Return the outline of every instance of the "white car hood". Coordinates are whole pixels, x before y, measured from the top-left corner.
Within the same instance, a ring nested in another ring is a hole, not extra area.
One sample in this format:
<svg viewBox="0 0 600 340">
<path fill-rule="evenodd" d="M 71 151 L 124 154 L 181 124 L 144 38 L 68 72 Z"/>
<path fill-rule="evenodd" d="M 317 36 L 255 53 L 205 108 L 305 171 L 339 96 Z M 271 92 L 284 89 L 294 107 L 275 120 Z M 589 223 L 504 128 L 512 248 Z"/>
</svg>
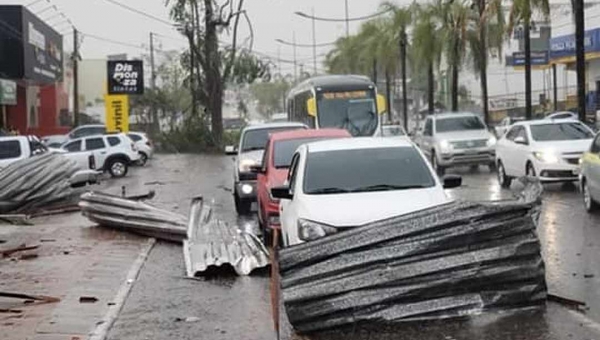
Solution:
<svg viewBox="0 0 600 340">
<path fill-rule="evenodd" d="M 469 140 L 488 139 L 492 137 L 491 133 L 486 130 L 467 130 L 463 131 L 459 131 L 443 133 L 436 133 L 436 140 L 458 141 Z"/>
<path fill-rule="evenodd" d="M 439 186 L 432 188 L 374 192 L 343 194 L 309 195 L 305 201 L 302 212 L 299 217 L 326 224 L 341 227 L 359 226 L 366 223 L 401 215 L 446 203 L 452 201 Z"/>
<path fill-rule="evenodd" d="M 583 140 L 555 141 L 541 142 L 536 142 L 533 146 L 534 151 L 550 151 L 561 154 L 562 153 L 583 153 L 589 150 L 593 139 L 585 139 Z"/>
</svg>

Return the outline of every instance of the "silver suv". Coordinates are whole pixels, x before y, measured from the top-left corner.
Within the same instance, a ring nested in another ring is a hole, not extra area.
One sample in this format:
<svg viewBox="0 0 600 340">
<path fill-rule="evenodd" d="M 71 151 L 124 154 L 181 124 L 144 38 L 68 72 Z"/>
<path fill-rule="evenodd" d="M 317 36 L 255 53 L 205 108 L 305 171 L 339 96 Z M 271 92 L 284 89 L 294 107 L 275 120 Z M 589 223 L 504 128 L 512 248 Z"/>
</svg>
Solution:
<svg viewBox="0 0 600 340">
<path fill-rule="evenodd" d="M 472 113 L 445 113 L 427 117 L 424 127 L 417 137 L 416 142 L 428 158 L 439 175 L 443 175 L 446 168 L 455 166 L 468 165 L 475 168 L 481 165 L 488 165 L 491 171 L 495 169 L 495 149 L 496 139 L 477 115 Z"/>
</svg>

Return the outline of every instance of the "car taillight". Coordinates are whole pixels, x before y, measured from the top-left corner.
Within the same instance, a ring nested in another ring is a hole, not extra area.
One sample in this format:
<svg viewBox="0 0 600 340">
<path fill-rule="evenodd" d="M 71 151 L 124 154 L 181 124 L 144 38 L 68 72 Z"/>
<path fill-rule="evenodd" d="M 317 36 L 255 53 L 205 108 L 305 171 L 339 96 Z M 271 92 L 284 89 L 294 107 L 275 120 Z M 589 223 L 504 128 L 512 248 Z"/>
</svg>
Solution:
<svg viewBox="0 0 600 340">
<path fill-rule="evenodd" d="M 89 156 L 88 161 L 89 165 L 89 169 L 95 170 L 94 169 L 96 168 L 95 159 L 94 155 L 93 154 Z"/>
</svg>

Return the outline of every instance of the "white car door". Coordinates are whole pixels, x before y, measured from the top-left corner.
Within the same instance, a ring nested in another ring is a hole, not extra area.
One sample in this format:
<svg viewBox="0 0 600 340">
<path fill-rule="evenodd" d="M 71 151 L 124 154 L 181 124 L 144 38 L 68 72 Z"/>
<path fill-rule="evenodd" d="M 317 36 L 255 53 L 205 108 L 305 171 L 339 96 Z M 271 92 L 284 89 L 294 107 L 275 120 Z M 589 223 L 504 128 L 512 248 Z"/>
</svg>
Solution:
<svg viewBox="0 0 600 340">
<path fill-rule="evenodd" d="M 504 168 L 507 175 L 512 176 L 517 176 L 517 163 L 515 158 L 516 152 L 516 144 L 514 140 L 518 133 L 521 127 L 519 126 L 513 126 L 505 135 L 504 137 L 499 140 L 496 147 L 497 159 L 502 162 Z"/>
<path fill-rule="evenodd" d="M 291 198 L 291 200 L 283 199 L 280 200 L 279 210 L 282 229 L 283 242 L 286 247 L 289 243 L 290 233 L 297 234 L 297 227 L 298 213 L 297 209 L 298 203 L 298 199 Z M 297 181 L 300 165 L 300 159 L 301 155 L 298 151 L 293 157 L 290 166 L 290 168 L 286 182 L 290 189 L 290 193 L 293 195 L 300 191 L 300 185 L 298 179 Z"/>
<path fill-rule="evenodd" d="M 511 161 L 511 172 L 510 172 L 512 176 L 524 176 L 526 173 L 526 165 L 528 157 L 530 153 L 530 140 L 525 126 L 516 126 L 516 134 L 512 142 L 512 148 L 510 148 L 510 153 L 509 157 Z"/>
<path fill-rule="evenodd" d="M 95 158 L 96 162 L 96 166 L 98 169 L 102 168 L 108 155 L 107 147 L 108 147 L 105 143 L 104 137 L 99 136 L 97 137 L 93 137 L 85 138 L 85 150 L 92 152 Z"/>
</svg>

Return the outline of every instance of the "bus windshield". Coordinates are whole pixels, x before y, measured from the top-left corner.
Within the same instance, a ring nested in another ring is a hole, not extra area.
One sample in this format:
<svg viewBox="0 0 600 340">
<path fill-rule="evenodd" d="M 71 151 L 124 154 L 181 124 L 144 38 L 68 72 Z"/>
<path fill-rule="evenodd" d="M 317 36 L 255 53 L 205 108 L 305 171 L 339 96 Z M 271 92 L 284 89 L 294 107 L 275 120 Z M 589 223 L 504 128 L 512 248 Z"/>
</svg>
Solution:
<svg viewBox="0 0 600 340">
<path fill-rule="evenodd" d="M 326 92 L 319 95 L 317 102 L 317 115 L 320 128 L 342 128 L 347 130 L 354 136 L 372 136 L 375 132 L 378 126 L 378 118 L 375 99 L 372 91 L 350 91 L 348 92 Z"/>
</svg>

